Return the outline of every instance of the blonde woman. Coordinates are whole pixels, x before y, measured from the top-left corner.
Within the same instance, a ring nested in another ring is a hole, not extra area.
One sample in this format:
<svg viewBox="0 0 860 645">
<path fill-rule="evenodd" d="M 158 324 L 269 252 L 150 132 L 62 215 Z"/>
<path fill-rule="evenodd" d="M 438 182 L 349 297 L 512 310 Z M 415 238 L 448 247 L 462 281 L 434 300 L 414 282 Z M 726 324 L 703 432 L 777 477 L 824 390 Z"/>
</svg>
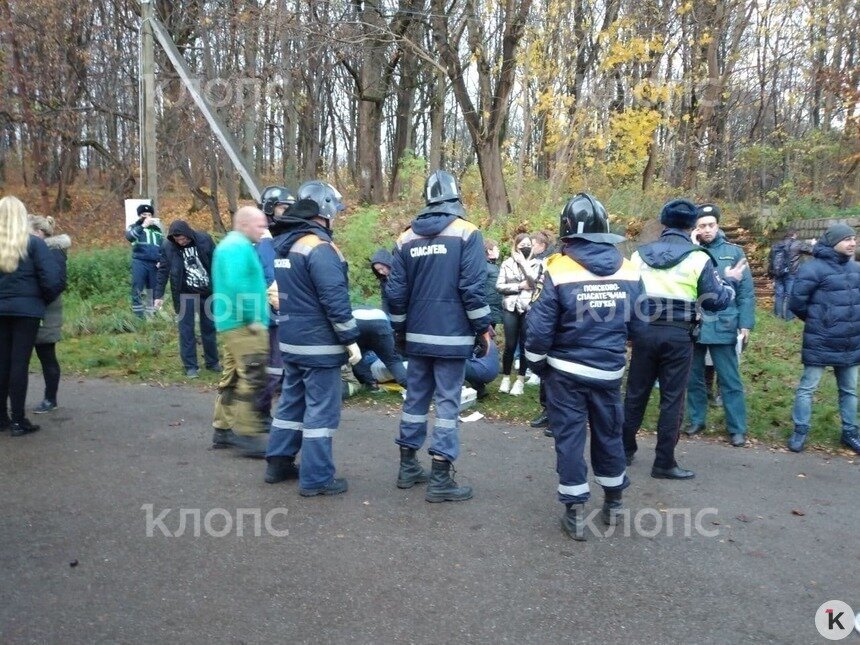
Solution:
<svg viewBox="0 0 860 645">
<path fill-rule="evenodd" d="M 10 429 L 12 436 L 20 436 L 40 429 L 26 419 L 24 410 L 27 391 L 29 363 L 41 319 L 45 313 L 46 303 L 54 300 L 63 290 L 65 282 L 45 242 L 30 233 L 30 225 L 25 205 L 16 197 L 8 196 L 0 199 L 0 404 L 0 430 Z M 7 408 L 7 399 L 12 410 Z"/>
<path fill-rule="evenodd" d="M 35 350 L 42 367 L 45 384 L 44 398 L 40 404 L 33 409 L 33 413 L 40 414 L 52 411 L 58 407 L 57 395 L 61 373 L 60 366 L 56 356 L 56 343 L 60 340 L 63 317 L 62 296 L 59 296 L 47 305 L 44 318 L 38 331 L 35 343 Z M 49 216 L 30 215 L 30 221 L 33 234 L 44 240 L 55 260 L 61 275 L 66 276 L 67 252 L 71 245 L 71 238 L 66 234 L 54 235 L 55 220 Z"/>
<path fill-rule="evenodd" d="M 525 373 L 527 368 L 524 351 L 525 331 L 525 316 L 529 306 L 539 263 L 531 259 L 532 243 L 529 234 L 521 233 L 514 239 L 514 250 L 511 256 L 502 262 L 496 284 L 496 289 L 503 296 L 502 305 L 502 320 L 504 328 L 504 350 L 502 364 L 503 378 L 499 388 L 500 392 L 517 396 L 523 394 Z M 515 351 L 518 346 L 521 358 L 516 381 L 511 384 L 511 373 Z"/>
</svg>

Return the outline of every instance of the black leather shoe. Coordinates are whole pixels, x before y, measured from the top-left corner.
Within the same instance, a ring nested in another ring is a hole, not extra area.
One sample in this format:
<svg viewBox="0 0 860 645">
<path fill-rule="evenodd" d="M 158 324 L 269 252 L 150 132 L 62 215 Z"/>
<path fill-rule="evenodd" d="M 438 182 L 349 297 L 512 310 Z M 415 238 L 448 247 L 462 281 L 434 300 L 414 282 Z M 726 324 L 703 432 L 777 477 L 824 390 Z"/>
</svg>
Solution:
<svg viewBox="0 0 860 645">
<path fill-rule="evenodd" d="M 735 433 L 730 435 L 730 442 L 732 446 L 737 447 L 742 447 L 746 445 L 745 435 L 740 433 Z"/>
<path fill-rule="evenodd" d="M 545 408 L 539 415 L 530 421 L 529 425 L 533 428 L 544 428 L 548 427 L 548 418 Z"/>
<path fill-rule="evenodd" d="M 12 423 L 10 428 L 11 432 L 10 433 L 12 437 L 18 437 L 38 431 L 41 426 L 32 424 L 29 420 L 25 419 L 19 423 Z"/>
<path fill-rule="evenodd" d="M 684 430 L 684 433 L 688 436 L 692 436 L 701 432 L 705 430 L 705 425 L 695 424 L 688 424 Z"/>
<path fill-rule="evenodd" d="M 665 469 L 667 468 L 652 467 L 651 474 L 652 478 L 665 479 L 675 479 L 679 480 L 690 479 L 694 477 L 695 473 L 692 471 L 684 469 L 676 465 L 671 468 Z"/>
<path fill-rule="evenodd" d="M 626 464 L 627 466 L 631 466 L 634 461 L 635 457 L 635 452 L 631 453 L 626 454 Z"/>
<path fill-rule="evenodd" d="M 547 427 L 543 429 L 543 432 L 544 436 L 548 437 L 552 437 L 554 436 L 552 430 Z"/>
</svg>

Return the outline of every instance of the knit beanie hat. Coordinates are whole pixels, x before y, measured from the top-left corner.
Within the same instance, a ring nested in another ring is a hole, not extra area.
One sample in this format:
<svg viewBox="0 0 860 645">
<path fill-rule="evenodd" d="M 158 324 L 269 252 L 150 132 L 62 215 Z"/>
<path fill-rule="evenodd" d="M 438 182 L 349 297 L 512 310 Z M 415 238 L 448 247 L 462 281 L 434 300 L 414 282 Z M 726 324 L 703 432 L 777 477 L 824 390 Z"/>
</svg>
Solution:
<svg viewBox="0 0 860 645">
<path fill-rule="evenodd" d="M 856 235 L 855 230 L 851 227 L 844 223 L 837 223 L 828 228 L 822 237 L 818 241 L 818 243 L 829 247 L 833 247 L 840 242 L 845 239 Z"/>
</svg>

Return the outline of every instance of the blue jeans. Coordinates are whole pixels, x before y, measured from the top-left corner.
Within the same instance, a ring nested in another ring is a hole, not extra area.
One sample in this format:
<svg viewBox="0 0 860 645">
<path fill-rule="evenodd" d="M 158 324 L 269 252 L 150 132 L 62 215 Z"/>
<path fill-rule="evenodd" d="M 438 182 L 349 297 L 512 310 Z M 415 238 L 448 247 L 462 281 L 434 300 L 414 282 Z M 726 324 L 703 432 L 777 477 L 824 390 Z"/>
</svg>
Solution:
<svg viewBox="0 0 860 645">
<path fill-rule="evenodd" d="M 782 277 L 774 279 L 774 290 L 775 294 L 774 305 L 774 314 L 778 317 L 785 320 L 791 320 L 795 317 L 788 307 L 788 305 L 795 280 L 795 276 L 791 274 Z"/>
<path fill-rule="evenodd" d="M 843 434 L 854 434 L 857 430 L 857 391 L 858 365 L 847 367 L 833 367 L 839 392 L 839 406 Z M 825 370 L 824 366 L 804 365 L 804 371 L 796 391 L 793 413 L 793 420 L 796 432 L 807 433 L 810 426 L 812 399 Z"/>
<path fill-rule="evenodd" d="M 735 344 L 709 345 L 695 344 L 691 373 L 687 393 L 687 404 L 691 425 L 705 425 L 708 407 L 707 394 L 704 375 L 705 363 L 705 354 L 710 351 L 723 402 L 727 431 L 731 434 L 746 434 L 747 428 L 745 397 L 743 385 L 740 377 L 737 352 Z"/>
<path fill-rule="evenodd" d="M 179 344 L 180 356 L 185 370 L 198 369 L 198 364 L 195 329 L 195 317 L 199 315 L 200 327 L 200 335 L 203 347 L 205 364 L 210 370 L 219 364 L 219 355 L 218 351 L 215 326 L 211 316 L 211 306 L 208 302 L 208 298 L 203 301 L 200 294 L 180 293 L 180 299 L 179 310 L 176 317 L 179 334 Z"/>
</svg>

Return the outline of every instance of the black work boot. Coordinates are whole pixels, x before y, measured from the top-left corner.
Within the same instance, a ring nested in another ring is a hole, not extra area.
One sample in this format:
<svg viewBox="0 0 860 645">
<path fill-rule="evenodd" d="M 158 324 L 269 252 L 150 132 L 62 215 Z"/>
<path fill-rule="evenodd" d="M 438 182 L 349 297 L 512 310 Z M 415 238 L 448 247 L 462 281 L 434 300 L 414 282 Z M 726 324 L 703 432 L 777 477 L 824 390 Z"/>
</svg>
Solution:
<svg viewBox="0 0 860 645">
<path fill-rule="evenodd" d="M 567 509 L 561 520 L 561 526 L 564 532 L 572 539 L 578 541 L 586 541 L 584 504 L 567 504 Z"/>
<path fill-rule="evenodd" d="M 228 449 L 232 447 L 235 436 L 231 429 L 225 429 L 213 428 L 212 445 L 212 449 Z"/>
<path fill-rule="evenodd" d="M 407 489 L 412 487 L 416 484 L 426 483 L 429 477 L 416 458 L 416 450 L 412 448 L 400 446 L 400 467 L 396 487 L 403 489 Z"/>
<path fill-rule="evenodd" d="M 433 459 L 430 479 L 427 488 L 425 496 L 425 500 L 429 502 L 462 501 L 470 499 L 473 495 L 472 488 L 468 486 L 459 487 L 456 482 L 451 476 L 450 471 L 452 466 L 450 461 L 444 460 Z"/>
<path fill-rule="evenodd" d="M 619 516 L 619 512 L 622 508 L 622 491 L 610 491 L 606 490 L 601 513 L 604 524 L 608 526 L 614 526 Z"/>
<path fill-rule="evenodd" d="M 277 483 L 291 479 L 297 479 L 299 475 L 299 471 L 294 462 L 295 458 L 288 456 L 270 456 L 266 458 L 268 463 L 265 473 L 264 479 L 266 483 Z"/>
</svg>

